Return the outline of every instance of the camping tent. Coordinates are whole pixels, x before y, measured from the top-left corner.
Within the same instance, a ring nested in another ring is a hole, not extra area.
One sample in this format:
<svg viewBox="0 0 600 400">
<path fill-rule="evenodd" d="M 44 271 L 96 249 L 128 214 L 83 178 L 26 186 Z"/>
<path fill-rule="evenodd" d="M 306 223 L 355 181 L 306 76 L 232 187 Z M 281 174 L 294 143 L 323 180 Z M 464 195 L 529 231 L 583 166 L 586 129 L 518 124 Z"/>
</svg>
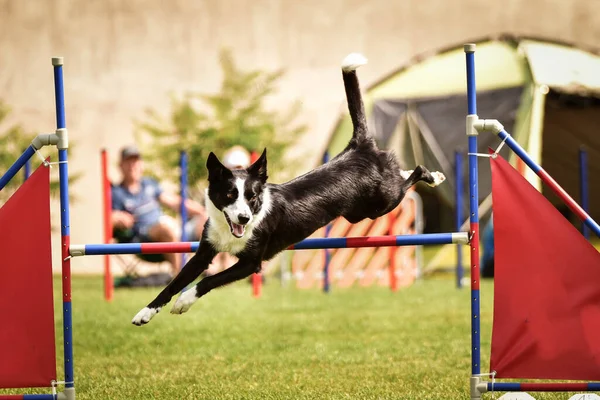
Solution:
<svg viewBox="0 0 600 400">
<path fill-rule="evenodd" d="M 600 55 L 568 44 L 544 40 L 503 35 L 474 41 L 477 45 L 475 56 L 478 111 L 480 118 L 498 119 L 505 128 L 575 199 L 579 200 L 578 150 L 582 145 L 588 149 L 590 185 L 590 213 L 596 220 L 600 220 L 600 184 L 594 187 L 592 178 L 600 173 Z M 432 190 L 420 184 L 418 190 L 424 197 L 428 231 L 454 230 L 454 152 L 458 151 L 466 157 L 465 118 L 467 111 L 465 57 L 462 43 L 454 47 L 418 57 L 377 82 L 365 91 L 364 98 L 370 127 L 381 147 L 391 149 L 397 153 L 403 168 L 411 169 L 417 164 L 424 164 L 432 170 L 442 170 L 449 178 L 445 184 Z M 345 109 L 331 135 L 327 150 L 333 156 L 342 150 L 351 135 L 351 122 Z M 505 146 L 500 153 L 519 169 L 530 182 L 556 204 L 561 204 L 526 166 L 520 164 Z M 491 192 L 490 166 L 487 159 L 480 158 L 479 202 L 483 201 Z M 494 135 L 486 133 L 479 136 L 479 152 L 486 153 L 489 147 L 497 148 L 500 142 Z M 464 201 L 464 215 L 468 215 L 468 202 Z M 465 159 L 464 182 L 468 182 Z M 465 183 L 465 200 L 469 189 Z"/>
</svg>

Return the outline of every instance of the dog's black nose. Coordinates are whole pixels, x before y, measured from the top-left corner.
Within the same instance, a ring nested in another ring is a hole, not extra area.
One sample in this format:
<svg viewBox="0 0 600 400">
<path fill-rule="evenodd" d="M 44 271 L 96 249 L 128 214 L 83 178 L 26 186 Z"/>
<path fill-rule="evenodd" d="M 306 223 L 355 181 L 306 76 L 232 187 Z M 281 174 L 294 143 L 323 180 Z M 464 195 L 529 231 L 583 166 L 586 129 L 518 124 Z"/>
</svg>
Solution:
<svg viewBox="0 0 600 400">
<path fill-rule="evenodd" d="M 240 224 L 247 224 L 249 222 L 250 218 L 244 215 L 238 215 L 238 220 Z"/>
</svg>

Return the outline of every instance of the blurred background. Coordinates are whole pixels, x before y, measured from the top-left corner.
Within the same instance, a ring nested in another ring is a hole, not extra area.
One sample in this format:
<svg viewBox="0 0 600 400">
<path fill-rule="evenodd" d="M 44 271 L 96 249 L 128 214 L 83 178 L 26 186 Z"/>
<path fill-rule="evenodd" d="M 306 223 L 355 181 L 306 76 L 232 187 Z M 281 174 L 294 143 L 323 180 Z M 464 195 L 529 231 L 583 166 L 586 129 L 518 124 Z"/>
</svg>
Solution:
<svg viewBox="0 0 600 400">
<path fill-rule="evenodd" d="M 51 56 L 64 56 L 64 70 L 67 126 L 72 144 L 69 169 L 72 175 L 71 243 L 99 243 L 103 241 L 100 149 L 108 150 L 111 180 L 119 182 L 118 160 L 120 147 L 137 142 L 145 157 L 146 171 L 158 177 L 165 186 L 177 190 L 179 150 L 190 151 L 190 195 L 202 203 L 205 158 L 210 150 L 221 156 L 236 143 L 251 152 L 269 148 L 271 180 L 277 183 L 320 165 L 326 151 L 333 157 L 350 135 L 339 62 L 350 52 L 362 52 L 370 62 L 358 72 L 368 104 L 369 121 L 381 145 L 396 150 L 408 169 L 419 161 L 450 175 L 445 188 L 433 194 L 426 188 L 417 188 L 424 200 L 426 233 L 453 230 L 454 150 L 464 151 L 465 86 L 463 43 L 477 42 L 481 52 L 476 54 L 481 116 L 500 119 L 577 200 L 577 151 L 582 144 L 589 150 L 590 184 L 600 166 L 599 91 L 600 0 L 506 0 L 498 3 L 481 0 L 325 0 L 287 1 L 283 0 L 123 1 L 48 0 L 36 1 L 0 0 L 0 170 L 4 171 L 37 133 L 50 133 L 56 127 Z M 85 272 L 102 271 L 100 257 L 85 260 Z M 483 164 L 481 202 L 489 195 L 490 183 Z M 483 145 L 497 147 L 493 137 Z M 58 168 L 52 168 L 53 179 L 58 178 Z M 59 243 L 59 234 L 53 233 L 54 244 Z M 598 221 L 600 210 L 591 210 Z M 59 220 L 55 206 L 52 219 Z"/>
</svg>

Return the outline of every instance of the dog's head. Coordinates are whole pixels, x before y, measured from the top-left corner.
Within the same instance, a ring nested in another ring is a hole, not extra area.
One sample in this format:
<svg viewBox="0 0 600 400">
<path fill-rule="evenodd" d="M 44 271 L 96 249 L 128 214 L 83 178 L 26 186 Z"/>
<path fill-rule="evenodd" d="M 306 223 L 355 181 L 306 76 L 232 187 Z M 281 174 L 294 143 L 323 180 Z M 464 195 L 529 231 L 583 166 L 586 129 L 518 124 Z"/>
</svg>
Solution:
<svg viewBox="0 0 600 400">
<path fill-rule="evenodd" d="M 240 238 L 244 235 L 247 225 L 251 223 L 263 206 L 263 195 L 267 179 L 267 161 L 265 149 L 260 157 L 246 169 L 238 169 L 230 170 L 221 163 L 215 154 L 211 152 L 207 160 L 208 178 L 209 182 L 208 191 L 208 198 L 218 210 L 222 212 L 229 226 L 231 232 L 235 237 Z"/>
</svg>

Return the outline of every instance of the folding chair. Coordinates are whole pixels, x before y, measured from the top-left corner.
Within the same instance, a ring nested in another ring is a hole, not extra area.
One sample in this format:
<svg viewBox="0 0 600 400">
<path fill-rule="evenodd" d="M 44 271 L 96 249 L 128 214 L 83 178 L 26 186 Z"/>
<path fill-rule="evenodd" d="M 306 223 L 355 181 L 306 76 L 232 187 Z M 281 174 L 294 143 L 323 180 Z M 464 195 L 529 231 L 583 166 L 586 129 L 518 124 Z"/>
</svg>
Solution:
<svg viewBox="0 0 600 400">
<path fill-rule="evenodd" d="M 120 265 L 123 272 L 123 276 L 113 278 L 113 285 L 115 288 L 120 287 L 145 286 L 161 286 L 165 285 L 172 279 L 169 273 L 160 271 L 162 264 L 167 262 L 164 254 L 138 254 L 134 255 L 113 255 Z M 118 243 L 131 243 L 137 241 L 128 232 L 121 230 L 113 229 L 112 241 Z M 145 276 L 140 275 L 139 271 L 142 263 L 155 264 L 159 271 Z"/>
</svg>

